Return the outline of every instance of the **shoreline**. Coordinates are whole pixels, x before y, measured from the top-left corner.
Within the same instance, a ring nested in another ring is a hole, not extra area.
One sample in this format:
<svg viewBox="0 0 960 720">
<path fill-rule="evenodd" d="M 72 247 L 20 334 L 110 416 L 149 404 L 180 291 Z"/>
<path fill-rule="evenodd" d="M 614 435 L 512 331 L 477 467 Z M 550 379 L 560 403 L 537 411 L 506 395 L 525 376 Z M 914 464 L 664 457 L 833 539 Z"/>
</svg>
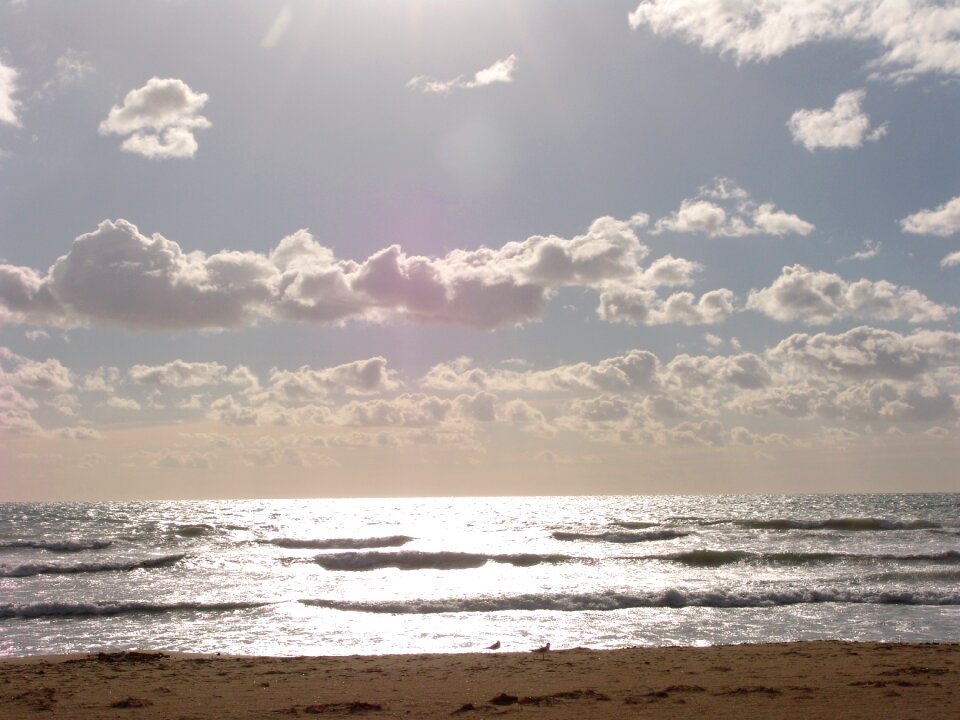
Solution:
<svg viewBox="0 0 960 720">
<path fill-rule="evenodd" d="M 0 716 L 14 720 L 41 717 L 87 719 L 124 717 L 192 720 L 312 716 L 427 717 L 486 718 L 508 713 L 531 717 L 572 718 L 630 718 L 654 715 L 659 718 L 736 717 L 794 718 L 815 716 L 854 718 L 899 717 L 960 718 L 960 643 L 900 644 L 813 641 L 700 647 L 648 647 L 613 650 L 570 649 L 539 654 L 496 651 L 458 654 L 304 657 L 270 657 L 139 651 L 0 659 Z"/>
</svg>

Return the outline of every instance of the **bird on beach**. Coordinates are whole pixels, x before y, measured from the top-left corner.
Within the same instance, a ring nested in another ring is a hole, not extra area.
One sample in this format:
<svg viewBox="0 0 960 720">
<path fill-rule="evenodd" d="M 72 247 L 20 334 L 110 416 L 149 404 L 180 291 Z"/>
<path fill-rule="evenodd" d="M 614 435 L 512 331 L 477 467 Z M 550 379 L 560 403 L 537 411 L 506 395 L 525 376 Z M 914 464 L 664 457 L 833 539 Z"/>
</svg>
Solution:
<svg viewBox="0 0 960 720">
<path fill-rule="evenodd" d="M 531 651 L 535 653 L 540 653 L 542 658 L 544 657 L 546 652 L 550 651 L 550 642 L 548 642 L 542 646 Z"/>
<path fill-rule="evenodd" d="M 491 645 L 485 648 L 485 649 L 490 650 L 496 650 L 500 649 L 501 645 L 500 641 L 498 640 Z"/>
</svg>

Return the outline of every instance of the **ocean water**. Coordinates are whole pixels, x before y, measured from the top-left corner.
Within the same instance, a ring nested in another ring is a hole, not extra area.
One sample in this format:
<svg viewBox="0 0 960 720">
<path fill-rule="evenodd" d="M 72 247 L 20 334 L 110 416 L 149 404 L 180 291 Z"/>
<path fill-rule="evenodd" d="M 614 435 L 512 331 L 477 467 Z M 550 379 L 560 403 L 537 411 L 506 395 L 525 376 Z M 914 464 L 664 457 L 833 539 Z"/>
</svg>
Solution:
<svg viewBox="0 0 960 720">
<path fill-rule="evenodd" d="M 545 497 L 26 504 L 0 504 L 0 656 L 19 656 L 137 648 L 267 655 L 324 655 L 475 651 L 499 640 L 504 650 L 527 650 L 549 641 L 554 648 L 695 645 L 822 639 L 960 642 L 960 494 L 902 495 Z"/>
</svg>

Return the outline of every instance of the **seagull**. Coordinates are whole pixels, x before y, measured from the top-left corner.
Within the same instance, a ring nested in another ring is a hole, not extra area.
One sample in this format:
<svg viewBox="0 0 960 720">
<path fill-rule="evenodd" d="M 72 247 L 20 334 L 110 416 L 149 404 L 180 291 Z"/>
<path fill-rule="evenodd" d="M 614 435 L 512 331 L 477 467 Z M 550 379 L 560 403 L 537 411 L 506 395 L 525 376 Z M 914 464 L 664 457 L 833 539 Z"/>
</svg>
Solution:
<svg viewBox="0 0 960 720">
<path fill-rule="evenodd" d="M 485 649 L 490 650 L 496 650 L 500 649 L 501 645 L 500 641 L 498 640 L 491 645 L 485 648 Z"/>
<path fill-rule="evenodd" d="M 548 642 L 542 646 L 531 651 L 532 652 L 541 654 L 541 657 L 544 657 L 546 652 L 550 651 L 550 642 Z"/>
</svg>

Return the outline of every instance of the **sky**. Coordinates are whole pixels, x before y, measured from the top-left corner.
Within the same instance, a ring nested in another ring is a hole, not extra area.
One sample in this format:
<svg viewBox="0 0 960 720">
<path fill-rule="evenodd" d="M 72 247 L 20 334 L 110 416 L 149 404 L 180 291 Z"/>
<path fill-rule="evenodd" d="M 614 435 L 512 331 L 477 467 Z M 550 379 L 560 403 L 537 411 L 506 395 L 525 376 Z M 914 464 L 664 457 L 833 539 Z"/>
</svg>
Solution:
<svg viewBox="0 0 960 720">
<path fill-rule="evenodd" d="M 0 0 L 0 500 L 39 500 L 527 494 L 960 491 L 960 4 L 954 0 L 646 0 L 402 1 Z"/>
</svg>

